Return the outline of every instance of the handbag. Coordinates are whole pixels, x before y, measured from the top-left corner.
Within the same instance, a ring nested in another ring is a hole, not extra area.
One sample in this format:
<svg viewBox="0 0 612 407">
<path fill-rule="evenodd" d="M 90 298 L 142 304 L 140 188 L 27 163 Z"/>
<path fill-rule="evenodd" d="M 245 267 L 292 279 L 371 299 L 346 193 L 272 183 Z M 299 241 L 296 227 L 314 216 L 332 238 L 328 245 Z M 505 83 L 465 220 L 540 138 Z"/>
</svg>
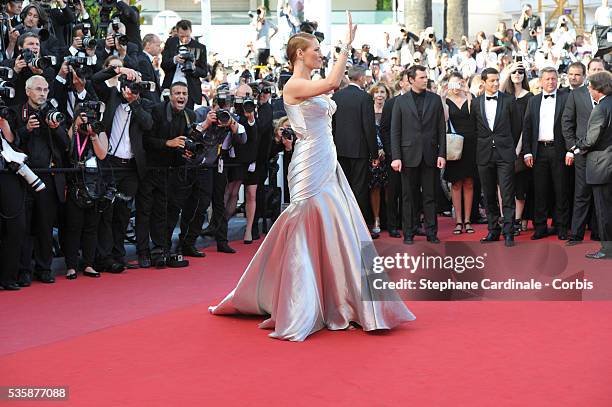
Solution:
<svg viewBox="0 0 612 407">
<path fill-rule="evenodd" d="M 462 153 L 464 141 L 464 137 L 456 132 L 449 117 L 449 122 L 450 132 L 447 132 L 446 136 L 447 152 L 447 161 L 453 161 L 460 160 L 462 156 Z"/>
</svg>

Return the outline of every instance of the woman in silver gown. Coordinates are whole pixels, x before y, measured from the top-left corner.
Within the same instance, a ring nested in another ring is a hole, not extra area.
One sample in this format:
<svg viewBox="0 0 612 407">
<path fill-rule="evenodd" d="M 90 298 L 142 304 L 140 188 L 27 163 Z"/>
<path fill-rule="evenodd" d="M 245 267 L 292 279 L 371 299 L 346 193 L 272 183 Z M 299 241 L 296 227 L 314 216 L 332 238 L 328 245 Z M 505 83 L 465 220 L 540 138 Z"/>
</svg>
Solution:
<svg viewBox="0 0 612 407">
<path fill-rule="evenodd" d="M 363 277 L 371 265 L 362 252 L 362 246 L 372 245 L 370 233 L 345 176 L 338 162 L 331 130 L 331 118 L 336 108 L 335 104 L 326 94 L 339 86 L 356 27 L 352 25 L 351 16 L 348 12 L 348 31 L 341 55 L 326 79 L 311 81 L 311 71 L 321 67 L 322 58 L 318 41 L 313 35 L 302 33 L 292 36 L 287 44 L 287 55 L 293 67 L 293 75 L 284 88 L 283 96 L 288 117 L 297 137 L 288 175 L 291 203 L 275 222 L 235 288 L 222 302 L 209 309 L 212 314 L 245 314 L 270 315 L 269 319 L 260 324 L 260 328 L 274 329 L 270 337 L 301 342 L 309 335 L 325 327 L 331 330 L 347 329 L 352 321 L 367 331 L 392 328 L 400 323 L 416 319 L 402 301 L 371 301 L 362 297 L 362 282 L 368 283 Z M 364 287 L 366 293 L 372 287 Z"/>
</svg>

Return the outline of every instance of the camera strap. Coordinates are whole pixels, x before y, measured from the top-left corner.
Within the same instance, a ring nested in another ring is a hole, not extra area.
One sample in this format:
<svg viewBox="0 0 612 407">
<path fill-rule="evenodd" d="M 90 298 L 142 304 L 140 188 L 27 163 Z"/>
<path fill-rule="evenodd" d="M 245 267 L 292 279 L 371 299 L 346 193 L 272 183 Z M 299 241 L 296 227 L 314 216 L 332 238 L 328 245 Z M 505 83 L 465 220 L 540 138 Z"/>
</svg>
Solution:
<svg viewBox="0 0 612 407">
<path fill-rule="evenodd" d="M 75 132 L 77 145 L 77 161 L 81 162 L 81 158 L 84 151 L 89 140 L 90 139 L 86 136 L 82 145 L 82 147 L 80 139 L 81 139 L 80 135 L 79 131 Z"/>
<path fill-rule="evenodd" d="M 131 109 L 128 113 L 128 116 L 125 122 L 119 139 L 117 145 L 113 148 L 110 142 L 110 136 L 109 139 L 109 153 L 113 156 L 115 156 L 116 149 L 120 146 L 123 138 L 125 134 L 125 132 L 127 125 L 130 121 L 131 115 Z"/>
</svg>

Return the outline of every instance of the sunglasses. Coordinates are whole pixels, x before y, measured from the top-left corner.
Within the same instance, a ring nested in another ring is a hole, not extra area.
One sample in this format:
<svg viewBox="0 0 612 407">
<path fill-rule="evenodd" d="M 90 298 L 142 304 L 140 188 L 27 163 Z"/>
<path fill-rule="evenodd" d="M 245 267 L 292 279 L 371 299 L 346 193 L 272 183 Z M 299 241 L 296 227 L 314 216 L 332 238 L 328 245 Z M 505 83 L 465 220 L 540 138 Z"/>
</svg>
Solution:
<svg viewBox="0 0 612 407">
<path fill-rule="evenodd" d="M 511 73 L 513 74 L 517 74 L 524 75 L 525 73 L 525 71 L 523 70 L 518 70 Z"/>
</svg>

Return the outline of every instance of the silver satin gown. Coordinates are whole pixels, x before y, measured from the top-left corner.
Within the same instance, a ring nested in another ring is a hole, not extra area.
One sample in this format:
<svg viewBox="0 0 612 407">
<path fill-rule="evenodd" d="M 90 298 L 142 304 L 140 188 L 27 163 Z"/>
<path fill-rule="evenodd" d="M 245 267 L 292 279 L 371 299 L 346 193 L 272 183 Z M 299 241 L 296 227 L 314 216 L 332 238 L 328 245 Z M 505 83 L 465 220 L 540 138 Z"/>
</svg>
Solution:
<svg viewBox="0 0 612 407">
<path fill-rule="evenodd" d="M 291 203 L 273 225 L 233 291 L 229 293 L 221 303 L 208 309 L 214 314 L 244 314 L 271 315 L 259 327 L 274 330 L 270 337 L 301 342 L 309 335 L 325 327 L 331 330 L 347 329 L 351 321 L 356 322 L 365 330 L 390 329 L 400 323 L 416 319 L 402 301 L 363 301 L 361 289 L 362 279 L 365 272 L 361 248 L 364 243 L 372 247 L 371 236 L 346 178 L 338 162 L 331 129 L 331 118 L 336 108 L 335 102 L 326 96 L 316 96 L 296 105 L 284 104 L 289 120 L 297 135 L 294 152 L 289 166 L 288 175 Z"/>
</svg>

